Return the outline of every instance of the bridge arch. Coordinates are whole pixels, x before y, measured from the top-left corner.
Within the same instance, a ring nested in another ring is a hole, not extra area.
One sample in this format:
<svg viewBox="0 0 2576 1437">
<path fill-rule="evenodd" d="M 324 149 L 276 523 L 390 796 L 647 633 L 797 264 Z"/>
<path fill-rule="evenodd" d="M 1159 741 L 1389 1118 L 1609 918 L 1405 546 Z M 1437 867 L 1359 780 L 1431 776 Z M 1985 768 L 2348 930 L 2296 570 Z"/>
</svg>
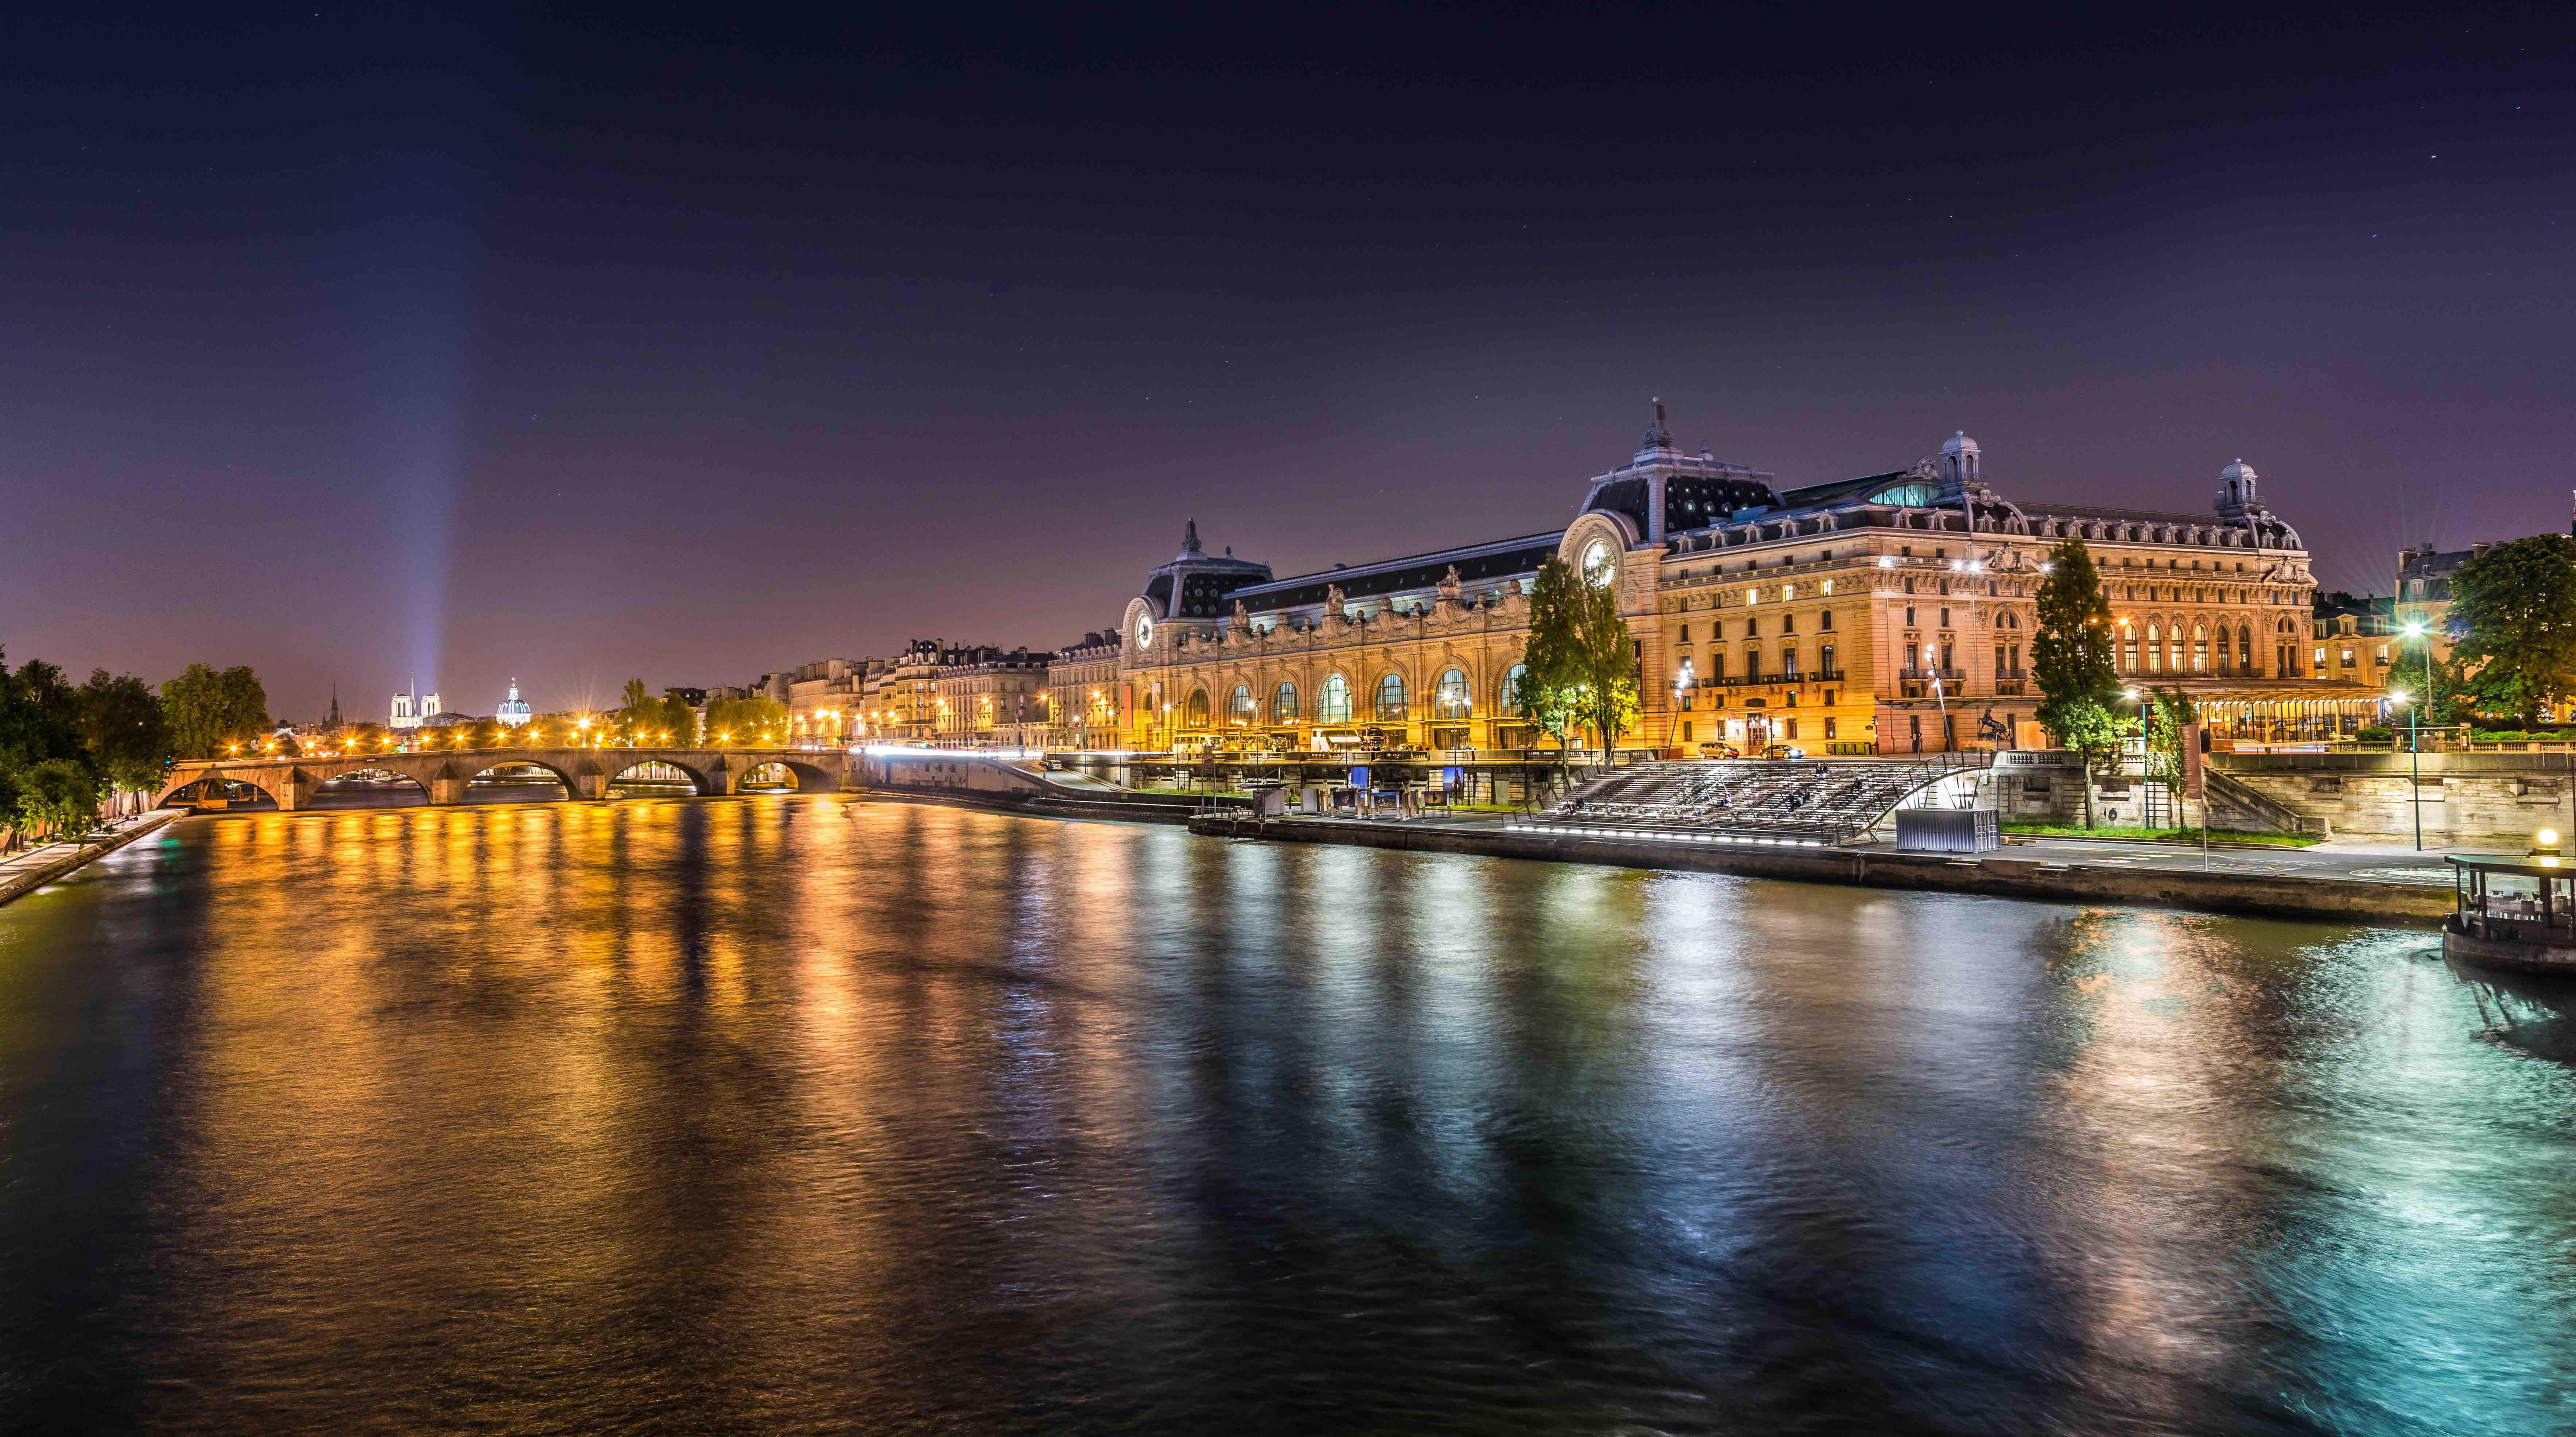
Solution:
<svg viewBox="0 0 2576 1437">
<path fill-rule="evenodd" d="M 791 777 L 798 792 L 836 792 L 842 787 L 843 776 L 831 768 L 814 762 L 811 755 L 789 752 L 751 752 L 741 757 L 738 767 L 741 778 L 732 786 L 737 789 L 761 769 L 773 765 L 785 769 Z"/>
<path fill-rule="evenodd" d="M 606 774 L 607 782 L 633 781 L 628 777 L 638 770 L 657 765 L 678 771 L 687 779 L 697 796 L 721 795 L 724 787 L 719 779 L 712 778 L 706 766 L 663 754 L 647 754 L 616 768 Z M 602 764 L 604 770 L 610 765 Z"/>
<path fill-rule="evenodd" d="M 410 766 L 400 766 L 377 759 L 362 759 L 344 763 L 336 762 L 298 765 L 307 771 L 313 782 L 313 790 L 316 795 L 333 783 L 359 775 L 379 774 L 401 780 L 417 793 L 419 802 L 425 805 L 435 801 L 428 782 L 422 775 L 405 770 Z"/>
<path fill-rule="evenodd" d="M 161 793 L 154 803 L 154 807 L 163 807 L 175 802 L 194 802 L 180 799 L 182 794 L 194 789 L 202 796 L 200 785 L 207 783 L 228 784 L 248 788 L 264 799 L 283 808 L 274 789 L 252 775 L 218 772 L 200 772 L 173 783 Z"/>
<path fill-rule="evenodd" d="M 482 755 L 450 761 L 439 767 L 435 777 L 454 781 L 459 798 L 476 781 L 496 776 L 506 769 L 541 771 L 559 784 L 566 799 L 578 798 L 583 794 L 579 778 L 555 763 L 531 756 L 514 756 L 488 763 L 482 761 Z"/>
</svg>

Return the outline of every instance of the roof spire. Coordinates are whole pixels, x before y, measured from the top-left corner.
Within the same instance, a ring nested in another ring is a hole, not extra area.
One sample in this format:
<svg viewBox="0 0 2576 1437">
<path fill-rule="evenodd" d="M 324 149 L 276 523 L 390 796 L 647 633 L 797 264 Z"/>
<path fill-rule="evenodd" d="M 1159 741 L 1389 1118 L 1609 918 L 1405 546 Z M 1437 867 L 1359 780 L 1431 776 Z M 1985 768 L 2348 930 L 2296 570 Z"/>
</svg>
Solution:
<svg viewBox="0 0 2576 1437">
<path fill-rule="evenodd" d="M 1642 437 L 1641 449 L 1650 450 L 1672 447 L 1672 439 L 1666 424 L 1666 414 L 1664 402 L 1657 396 L 1653 401 L 1653 416 Z"/>
<path fill-rule="evenodd" d="M 1195 555 L 1203 553 L 1201 543 L 1196 529 L 1194 516 L 1187 520 L 1183 553 L 1187 555 Z"/>
</svg>

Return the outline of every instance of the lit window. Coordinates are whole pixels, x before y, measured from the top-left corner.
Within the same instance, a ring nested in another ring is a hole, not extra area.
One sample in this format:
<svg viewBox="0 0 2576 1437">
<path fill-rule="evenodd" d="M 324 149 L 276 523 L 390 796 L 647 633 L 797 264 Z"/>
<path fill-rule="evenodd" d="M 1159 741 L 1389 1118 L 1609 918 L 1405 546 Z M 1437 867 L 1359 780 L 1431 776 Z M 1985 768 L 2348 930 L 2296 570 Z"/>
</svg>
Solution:
<svg viewBox="0 0 2576 1437">
<path fill-rule="evenodd" d="M 1468 681 L 1463 671 L 1453 668 L 1446 671 L 1440 676 L 1435 692 L 1435 717 L 1446 720 L 1466 719 L 1470 714 L 1471 708 Z"/>
</svg>

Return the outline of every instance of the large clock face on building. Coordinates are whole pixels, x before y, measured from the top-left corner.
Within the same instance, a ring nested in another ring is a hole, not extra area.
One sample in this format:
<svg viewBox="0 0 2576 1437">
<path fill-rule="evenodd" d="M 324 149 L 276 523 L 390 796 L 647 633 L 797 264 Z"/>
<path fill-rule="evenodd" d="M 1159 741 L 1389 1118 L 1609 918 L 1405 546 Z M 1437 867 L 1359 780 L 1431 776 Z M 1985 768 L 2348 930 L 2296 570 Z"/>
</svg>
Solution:
<svg viewBox="0 0 2576 1437">
<path fill-rule="evenodd" d="M 1616 573 L 1616 556 L 1611 546 L 1605 540 L 1595 539 L 1583 551 L 1581 569 L 1584 579 L 1596 586 L 1606 586 L 1612 582 Z"/>
<path fill-rule="evenodd" d="M 1153 637 L 1154 626 L 1150 616 L 1140 615 L 1136 623 L 1135 632 L 1136 643 L 1140 650 L 1150 649 Z"/>
</svg>

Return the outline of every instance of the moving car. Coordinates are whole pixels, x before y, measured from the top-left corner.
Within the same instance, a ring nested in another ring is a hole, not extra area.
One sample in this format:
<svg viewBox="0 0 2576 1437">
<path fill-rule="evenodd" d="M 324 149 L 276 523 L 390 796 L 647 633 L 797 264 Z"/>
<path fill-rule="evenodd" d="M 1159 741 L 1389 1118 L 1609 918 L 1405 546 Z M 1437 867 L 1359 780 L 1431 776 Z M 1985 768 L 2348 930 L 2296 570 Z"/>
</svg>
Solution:
<svg viewBox="0 0 2576 1437">
<path fill-rule="evenodd" d="M 1763 751 L 1763 757 L 1768 759 L 1789 760 L 1803 760 L 1807 755 L 1803 748 L 1788 743 L 1774 743 Z"/>
</svg>

